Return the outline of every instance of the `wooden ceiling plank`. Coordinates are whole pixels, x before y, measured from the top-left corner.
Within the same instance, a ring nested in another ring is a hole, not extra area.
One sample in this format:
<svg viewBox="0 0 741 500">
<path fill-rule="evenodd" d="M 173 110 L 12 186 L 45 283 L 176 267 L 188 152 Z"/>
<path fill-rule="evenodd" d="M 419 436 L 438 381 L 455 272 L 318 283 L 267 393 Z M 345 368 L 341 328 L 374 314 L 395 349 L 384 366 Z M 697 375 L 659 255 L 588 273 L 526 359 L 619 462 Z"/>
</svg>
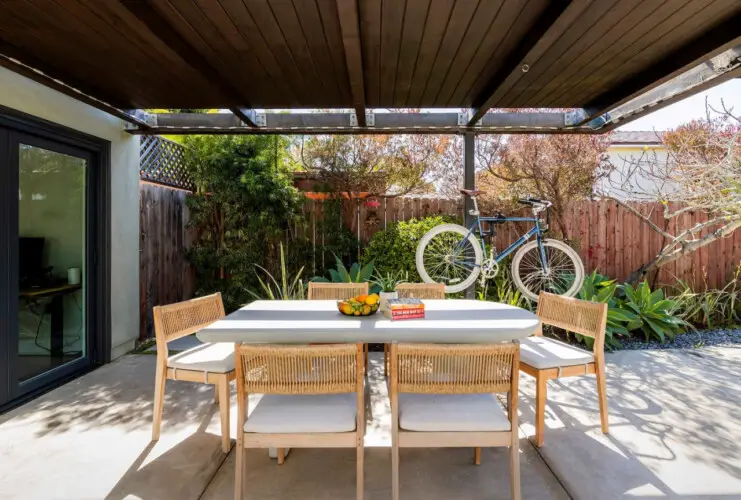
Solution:
<svg viewBox="0 0 741 500">
<path fill-rule="evenodd" d="M 223 60 L 219 56 L 193 28 L 190 24 L 173 5 L 166 1 L 160 3 L 155 7 L 137 0 L 118 0 L 148 28 L 164 44 L 186 60 L 197 72 L 206 77 L 221 76 L 218 80 L 214 79 L 213 83 L 224 93 L 232 105 L 241 105 L 250 106 L 250 102 L 243 87 L 238 88 L 232 84 L 229 78 L 233 75 Z M 179 31 L 174 28 L 170 21 L 175 22 L 182 29 L 187 31 L 188 39 Z M 195 8 L 194 4 L 189 6 Z"/>
<path fill-rule="evenodd" d="M 741 44 L 741 11 L 719 24 L 714 24 L 704 33 L 694 38 L 646 69 L 620 82 L 613 88 L 593 98 L 588 106 L 598 108 L 590 114 L 585 122 L 629 101 L 715 56 L 733 46 Z M 693 26 L 696 19 L 692 19 Z"/>
<path fill-rule="evenodd" d="M 338 17 L 336 0 L 316 0 L 324 35 L 325 41 L 332 63 L 334 77 L 340 90 L 343 107 L 351 108 L 352 97 L 346 65 L 344 47 L 342 41 L 342 33 Z"/>
<path fill-rule="evenodd" d="M 650 3 L 643 0 L 634 0 L 630 1 L 624 1 L 615 5 L 609 13 L 612 25 L 604 30 L 597 29 L 598 39 L 592 43 L 584 44 L 586 47 L 575 46 L 576 54 L 569 53 L 559 63 L 562 67 L 546 82 L 544 86 L 533 95 L 529 97 L 529 102 L 536 107 L 547 101 L 545 97 L 568 84 L 591 61 L 600 54 L 604 52 L 620 38 L 625 32 L 624 26 L 634 26 L 646 17 L 652 15 L 654 10 L 662 6 L 660 2 Z M 632 3 L 633 8 L 620 19 L 617 14 Z M 597 26 L 591 29 L 590 33 L 596 28 L 604 28 L 602 22 Z"/>
<path fill-rule="evenodd" d="M 50 28 L 56 25 L 59 20 L 48 16 L 47 12 L 28 3 L 25 9 L 13 8 L 8 4 L 0 4 L 0 17 L 6 21 L 0 28 L 0 39 L 13 40 L 15 44 L 7 43 L 6 54 L 19 60 L 23 63 L 36 68 L 47 74 L 81 90 L 92 88 L 100 91 L 110 86 L 111 90 L 93 95 L 117 106 L 126 107 L 133 103 L 143 103 L 142 97 L 131 80 L 108 80 L 107 73 L 94 66 L 93 61 L 104 56 L 106 52 L 100 50 L 101 44 L 91 48 L 86 52 L 79 49 L 88 45 L 67 23 L 62 32 L 62 36 L 75 43 L 59 44 L 57 36 L 51 34 Z M 67 68 L 74 68 L 74 78 Z M 36 58 L 35 54 L 45 54 Z M 65 63 L 61 68 L 60 63 Z"/>
<path fill-rule="evenodd" d="M 318 6 L 315 2 L 294 0 L 293 5 L 305 40 L 323 85 L 327 92 L 329 98 L 328 103 L 333 107 L 341 107 L 347 104 L 348 100 L 342 98 L 347 94 L 346 89 L 347 79 L 342 77 L 338 78 L 335 74 L 335 70 L 324 27 Z M 336 44 L 341 44 L 341 34 L 337 30 L 331 43 Z"/>
<path fill-rule="evenodd" d="M 502 63 L 503 55 L 511 51 L 520 38 L 517 22 L 526 4 L 517 2 L 511 2 L 504 0 L 499 9 L 492 23 L 469 65 L 463 73 L 452 94 L 450 101 L 469 107 L 476 95 L 480 94 L 480 82 L 488 81 Z"/>
<path fill-rule="evenodd" d="M 271 76 L 271 82 L 286 99 L 289 106 L 298 108 L 299 102 L 294 85 L 298 86 L 302 83 L 287 76 L 257 26 L 242 0 L 218 0 L 231 21 L 251 48 L 254 55 L 260 62 L 265 70 Z"/>
<path fill-rule="evenodd" d="M 574 79 L 561 92 L 552 94 L 548 100 L 561 101 L 568 104 L 575 103 L 588 103 L 589 97 L 584 93 L 585 88 L 594 95 L 604 92 L 607 88 L 615 83 L 608 80 L 606 71 L 610 69 L 625 74 L 630 74 L 630 67 L 625 63 L 638 52 L 643 49 L 652 51 L 651 45 L 662 37 L 671 33 L 674 27 L 690 17 L 705 9 L 708 5 L 704 1 L 692 0 L 668 0 L 648 16 L 643 17 L 612 45 L 599 55 Z"/>
<path fill-rule="evenodd" d="M 406 107 L 416 108 L 421 107 L 421 99 L 426 85 L 446 31 L 448 22 L 454 6 L 454 0 L 433 0 L 430 6 L 422 39 L 418 53 L 415 67 L 406 103 Z"/>
<path fill-rule="evenodd" d="M 395 108 L 401 108 L 405 106 L 411 83 L 430 6 L 430 0 L 407 0 L 399 52 L 397 68 L 395 79 L 393 104 Z"/>
<path fill-rule="evenodd" d="M 218 59 L 223 62 L 219 72 L 225 83 L 231 86 L 236 93 L 251 103 L 261 99 L 265 94 L 273 89 L 265 71 L 218 2 L 211 0 L 146 0 L 159 5 L 169 4 L 169 8 L 163 8 L 161 12 L 177 13 L 176 19 L 183 20 L 172 26 L 176 29 L 180 28 L 188 37 L 186 41 L 196 34 L 208 48 L 208 53 L 216 55 Z M 203 54 L 206 64 L 211 59 Z"/>
<path fill-rule="evenodd" d="M 553 81 L 561 73 L 569 67 L 569 57 L 576 57 L 583 48 L 597 42 L 607 30 L 605 25 L 610 26 L 629 12 L 636 3 L 644 0 L 624 0 L 617 3 L 612 0 L 595 0 L 582 14 L 579 20 L 559 39 L 558 43 L 551 47 L 535 65 L 531 65 L 528 73 L 524 75 L 517 87 L 503 97 L 511 107 L 517 108 L 528 107 L 532 95 Z"/>
<path fill-rule="evenodd" d="M 474 102 L 475 109 L 469 124 L 472 125 L 479 121 L 492 105 L 518 81 L 524 73 L 520 70 L 523 64 L 535 65 L 542 56 L 567 30 L 574 23 L 589 4 L 587 0 L 559 0 L 550 2 L 544 10 L 535 21 L 514 51 L 510 52 L 506 57 L 500 68 L 486 86 L 483 92 Z"/>
<path fill-rule="evenodd" d="M 341 32 L 346 62 L 346 66 L 352 98 L 352 104 L 356 114 L 358 125 L 362 127 L 366 126 L 366 100 L 364 82 L 364 75 L 363 54 L 361 45 L 360 22 L 357 3 L 353 0 L 337 0 L 337 11 Z"/>
<path fill-rule="evenodd" d="M 307 40 L 295 10 L 292 0 L 267 0 L 277 25 L 303 76 L 304 85 L 312 86 L 314 90 L 314 99 L 317 103 L 316 107 L 324 107 L 332 104 L 334 96 L 332 95 L 331 78 L 328 85 L 326 79 L 322 77 L 322 72 L 318 65 L 313 53 L 309 48 Z M 319 29 L 322 25 L 310 27 L 313 31 Z"/>
<path fill-rule="evenodd" d="M 501 0 L 492 1 L 485 0 L 480 2 L 474 13 L 466 34 L 460 44 L 457 52 L 451 63 L 435 97 L 435 105 L 439 107 L 446 107 L 450 101 L 450 97 L 465 73 L 469 70 L 472 60 L 483 44 L 488 34 L 489 29 L 493 24 L 502 4 Z"/>
<path fill-rule="evenodd" d="M 141 64 L 134 64 L 133 72 L 143 75 L 161 71 L 171 76 L 169 82 L 165 82 L 172 89 L 172 83 L 179 84 L 201 85 L 209 83 L 171 50 L 161 50 L 151 43 L 152 39 L 148 39 L 144 36 L 149 31 L 131 29 L 131 25 L 126 21 L 133 19 L 129 12 L 117 2 L 97 2 L 89 0 L 65 0 L 63 8 L 81 21 L 89 32 L 96 32 L 106 43 L 104 50 L 110 50 L 109 43 L 118 48 L 134 49 L 139 56 L 135 59 L 138 62 L 146 60 L 151 65 L 143 69 Z M 127 60 L 117 60 L 115 64 L 126 64 Z M 61 24 L 62 20 L 56 19 Z"/>
<path fill-rule="evenodd" d="M 269 5 L 264 2 L 245 2 L 247 9 L 258 28 L 287 77 L 299 84 L 296 90 L 301 107 L 310 107 L 314 89 L 310 85 L 309 75 L 304 73 L 298 64 L 284 36 Z"/>
<path fill-rule="evenodd" d="M 358 0 L 358 6 L 362 54 L 366 106 L 371 107 L 378 107 L 380 100 L 381 30 L 381 0 Z M 341 3 L 350 2 L 354 4 L 355 0 L 338 0 L 338 10 Z"/>
<path fill-rule="evenodd" d="M 381 34 L 381 49 L 379 87 L 379 106 L 388 107 L 393 107 L 396 78 L 399 62 L 401 39 L 401 31 L 404 24 L 407 4 L 407 0 L 381 0 L 382 9 Z"/>
<path fill-rule="evenodd" d="M 452 12 L 430 74 L 422 94 L 422 101 L 434 103 L 441 87 L 459 51 L 464 38 L 468 35 L 472 20 L 481 2 L 477 0 L 473 0 L 466 2 L 457 2 Z"/>
</svg>

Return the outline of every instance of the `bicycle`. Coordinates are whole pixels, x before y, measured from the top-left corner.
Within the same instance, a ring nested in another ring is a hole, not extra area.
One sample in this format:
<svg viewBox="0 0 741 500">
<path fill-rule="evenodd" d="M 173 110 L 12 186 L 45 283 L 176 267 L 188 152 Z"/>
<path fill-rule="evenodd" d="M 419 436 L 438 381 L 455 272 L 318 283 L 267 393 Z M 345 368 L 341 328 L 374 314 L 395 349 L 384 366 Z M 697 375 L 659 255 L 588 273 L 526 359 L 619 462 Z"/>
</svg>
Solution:
<svg viewBox="0 0 741 500">
<path fill-rule="evenodd" d="M 456 224 L 444 224 L 434 227 L 423 236 L 416 250 L 416 267 L 423 281 L 430 283 L 445 283 L 445 293 L 460 292 L 471 286 L 479 275 L 482 287 L 488 279 L 495 277 L 499 270 L 499 263 L 517 250 L 513 257 L 511 267 L 514 283 L 524 296 L 536 302 L 541 290 L 565 296 L 575 296 L 583 284 L 585 272 L 583 264 L 576 251 L 561 241 L 544 238 L 549 226 L 551 201 L 534 198 L 522 199 L 518 201 L 532 208 L 533 217 L 506 217 L 500 214 L 493 217 L 481 216 L 478 208 L 477 197 L 482 191 L 465 189 L 460 192 L 472 199 L 473 209 L 468 212 L 476 218 L 469 228 Z M 493 244 L 494 226 L 510 222 L 532 223 L 533 227 L 499 254 Z M 483 255 L 487 247 L 485 236 L 491 237 L 488 257 Z M 489 231 L 484 231 L 482 223 L 488 223 Z M 540 219 L 545 211 L 545 221 Z M 528 242 L 534 236 L 536 240 Z"/>
</svg>

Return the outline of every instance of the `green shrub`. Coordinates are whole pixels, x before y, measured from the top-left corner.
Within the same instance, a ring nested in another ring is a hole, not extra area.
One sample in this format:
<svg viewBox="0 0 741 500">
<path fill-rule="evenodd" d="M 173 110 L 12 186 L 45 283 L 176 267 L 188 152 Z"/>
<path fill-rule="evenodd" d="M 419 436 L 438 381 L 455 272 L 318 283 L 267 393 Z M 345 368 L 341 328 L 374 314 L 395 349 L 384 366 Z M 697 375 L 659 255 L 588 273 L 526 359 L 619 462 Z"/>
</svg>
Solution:
<svg viewBox="0 0 741 500">
<path fill-rule="evenodd" d="M 670 298 L 676 303 L 671 313 L 695 326 L 710 329 L 725 326 L 738 325 L 741 321 L 741 267 L 739 267 L 732 278 L 723 289 L 706 289 L 700 292 L 694 292 L 691 286 L 682 280 L 678 280 L 678 285 L 673 289 L 678 293 Z"/>
<path fill-rule="evenodd" d="M 639 330 L 644 334 L 646 341 L 655 338 L 662 342 L 666 342 L 666 337 L 673 339 L 675 335 L 691 325 L 679 317 L 673 315 L 677 305 L 676 301 L 665 298 L 663 290 L 659 289 L 651 291 L 647 281 L 644 281 L 635 288 L 628 284 L 621 285 L 619 289 L 623 292 L 624 298 L 618 302 L 621 308 L 634 314 L 638 317 L 627 325 L 628 330 Z"/>
<path fill-rule="evenodd" d="M 413 219 L 390 224 L 387 228 L 374 234 L 366 247 L 361 259 L 363 263 L 374 262 L 376 271 L 382 274 L 391 273 L 395 274 L 408 273 L 410 283 L 422 281 L 416 269 L 415 254 L 418 243 L 425 233 L 434 227 L 443 223 L 458 222 L 461 220 L 448 216 L 432 216 L 421 219 Z"/>
<path fill-rule="evenodd" d="M 618 287 L 614 280 L 609 279 L 595 270 L 589 275 L 585 277 L 584 283 L 578 295 L 580 299 L 589 301 L 606 303 L 608 307 L 608 312 L 606 328 L 605 345 L 610 350 L 623 347 L 618 337 L 630 337 L 629 326 L 637 324 L 638 316 L 634 313 L 623 308 L 615 295 Z M 593 347 L 594 339 L 575 334 L 577 340 L 586 344 L 590 349 Z"/>
</svg>

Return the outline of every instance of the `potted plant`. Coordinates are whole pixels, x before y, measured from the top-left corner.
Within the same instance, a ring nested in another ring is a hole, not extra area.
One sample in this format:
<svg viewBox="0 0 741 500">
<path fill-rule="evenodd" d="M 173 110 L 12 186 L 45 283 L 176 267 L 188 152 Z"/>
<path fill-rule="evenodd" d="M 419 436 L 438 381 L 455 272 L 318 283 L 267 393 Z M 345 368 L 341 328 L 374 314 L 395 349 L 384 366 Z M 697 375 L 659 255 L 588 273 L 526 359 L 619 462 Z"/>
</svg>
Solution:
<svg viewBox="0 0 741 500">
<path fill-rule="evenodd" d="M 398 298 L 398 292 L 396 292 L 396 286 L 400 283 L 405 281 L 401 279 L 401 273 L 394 273 L 388 272 L 384 274 L 378 273 L 374 274 L 372 283 L 382 290 L 379 292 L 381 309 L 383 309 L 386 301 Z"/>
</svg>

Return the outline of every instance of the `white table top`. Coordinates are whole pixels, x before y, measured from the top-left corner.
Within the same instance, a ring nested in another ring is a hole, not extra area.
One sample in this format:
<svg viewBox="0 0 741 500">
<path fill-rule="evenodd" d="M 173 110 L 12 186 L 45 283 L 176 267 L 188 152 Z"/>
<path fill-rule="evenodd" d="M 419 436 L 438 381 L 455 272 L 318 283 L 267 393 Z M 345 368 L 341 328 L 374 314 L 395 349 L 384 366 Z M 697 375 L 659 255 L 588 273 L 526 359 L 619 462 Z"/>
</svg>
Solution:
<svg viewBox="0 0 741 500">
<path fill-rule="evenodd" d="M 426 318 L 420 319 L 391 321 L 380 312 L 368 317 L 342 316 L 337 309 L 336 301 L 330 300 L 268 301 L 262 300 L 253 302 L 198 332 L 196 337 L 205 342 L 284 343 L 390 343 L 394 342 L 431 343 L 495 343 L 528 337 L 534 332 L 539 322 L 536 315 L 523 309 L 499 303 L 471 300 L 425 300 Z"/>
</svg>

